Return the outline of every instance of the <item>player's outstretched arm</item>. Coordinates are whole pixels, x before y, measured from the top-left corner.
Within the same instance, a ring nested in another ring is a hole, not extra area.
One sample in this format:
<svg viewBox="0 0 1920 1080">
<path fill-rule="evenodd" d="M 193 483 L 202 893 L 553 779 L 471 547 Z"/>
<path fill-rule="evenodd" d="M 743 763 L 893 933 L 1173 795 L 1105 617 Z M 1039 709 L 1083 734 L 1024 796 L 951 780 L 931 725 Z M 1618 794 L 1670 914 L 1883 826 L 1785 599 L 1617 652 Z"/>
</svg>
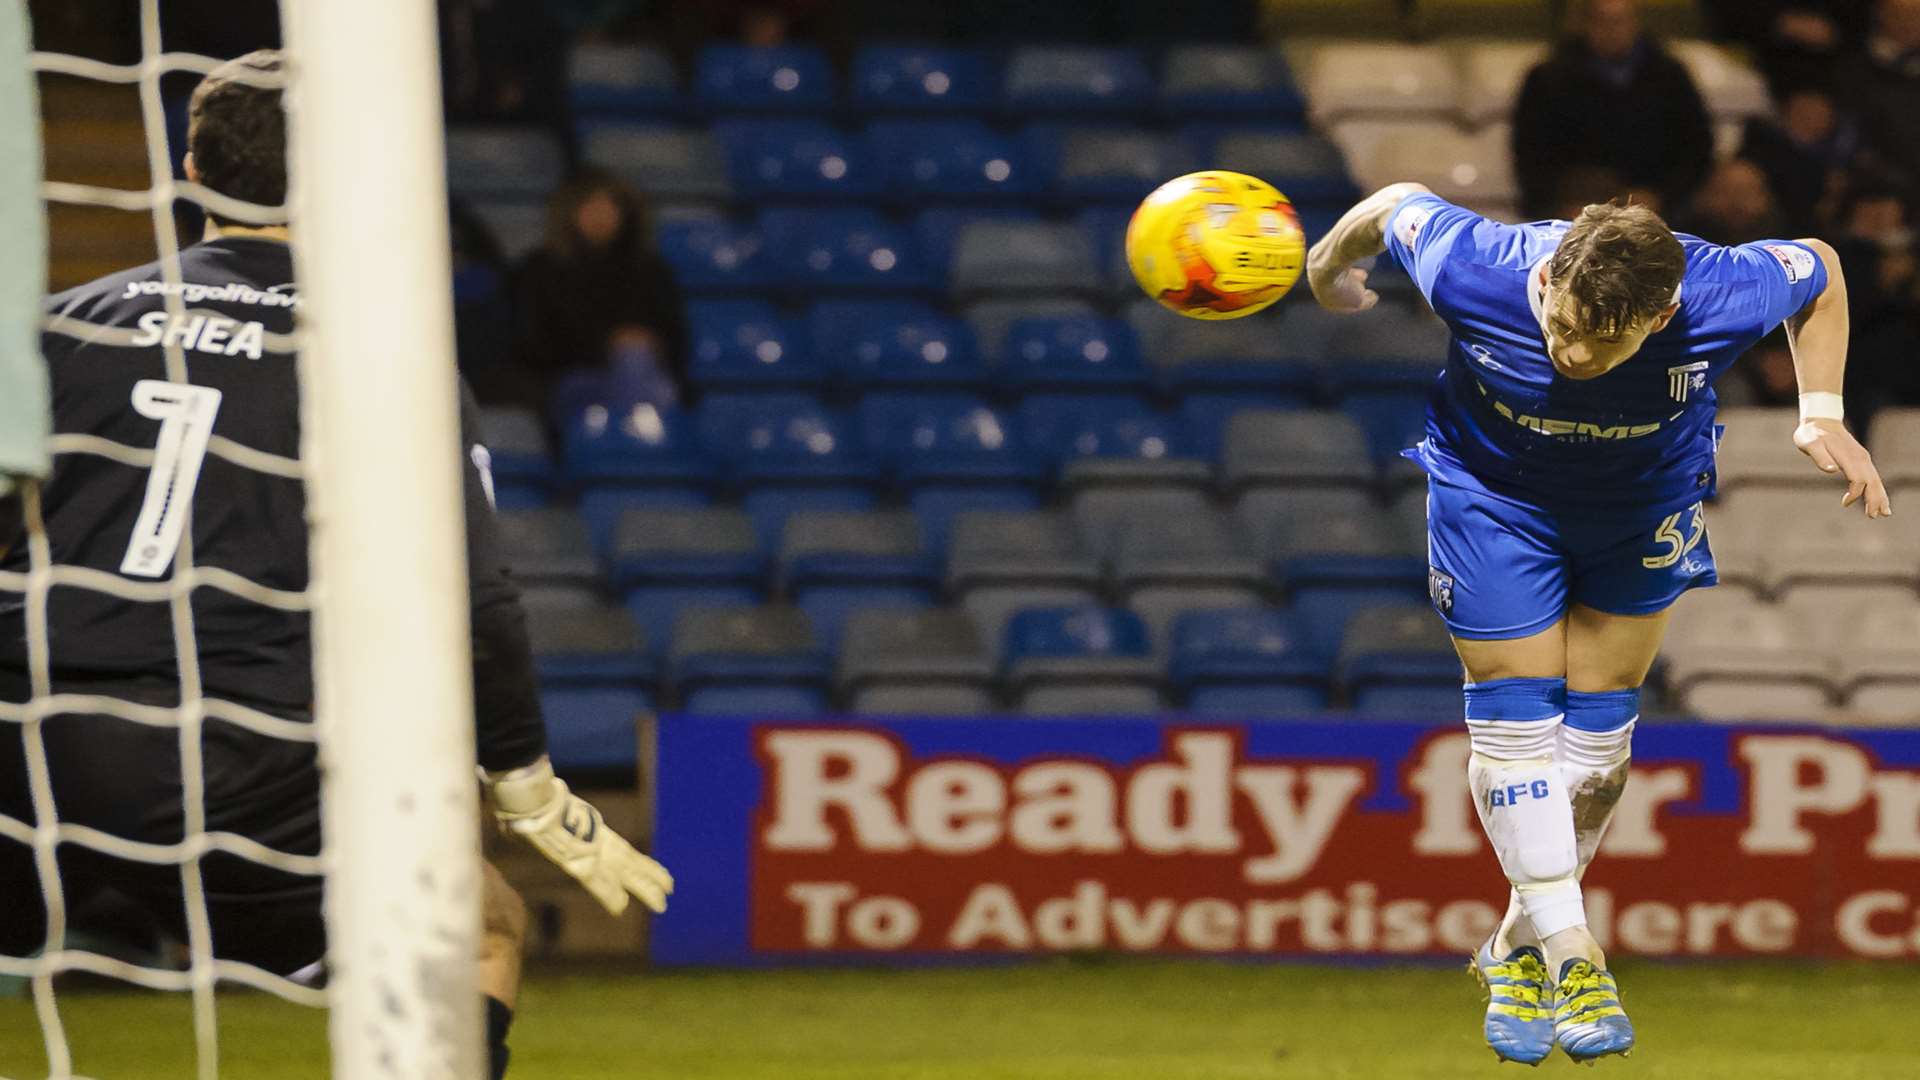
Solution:
<svg viewBox="0 0 1920 1080">
<path fill-rule="evenodd" d="M 1385 249 L 1385 230 L 1393 210 L 1408 196 L 1430 191 L 1423 184 L 1403 182 L 1386 186 L 1354 206 L 1310 249 L 1307 261 L 1308 282 L 1317 301 L 1327 310 L 1344 314 L 1367 310 L 1378 302 L 1378 294 L 1366 288 L 1367 272 L 1354 266 L 1358 261 L 1380 255 Z"/>
<path fill-rule="evenodd" d="M 1868 452 L 1843 424 L 1842 393 L 1850 329 L 1846 287 L 1839 256 L 1829 244 L 1817 239 L 1796 241 L 1814 251 L 1825 265 L 1827 286 L 1812 302 L 1785 323 L 1800 389 L 1801 421 L 1793 435 L 1796 446 L 1823 471 L 1843 475 L 1848 485 L 1842 506 L 1860 502 L 1868 519 L 1891 516 L 1890 497 Z"/>
<path fill-rule="evenodd" d="M 506 772 L 485 774 L 494 814 L 505 828 L 518 835 L 575 879 L 614 916 L 624 913 L 632 896 L 656 913 L 663 912 L 675 883 L 664 866 L 640 852 L 608 826 L 597 809 L 574 794 L 555 775 L 545 756 L 531 765 Z"/>
</svg>

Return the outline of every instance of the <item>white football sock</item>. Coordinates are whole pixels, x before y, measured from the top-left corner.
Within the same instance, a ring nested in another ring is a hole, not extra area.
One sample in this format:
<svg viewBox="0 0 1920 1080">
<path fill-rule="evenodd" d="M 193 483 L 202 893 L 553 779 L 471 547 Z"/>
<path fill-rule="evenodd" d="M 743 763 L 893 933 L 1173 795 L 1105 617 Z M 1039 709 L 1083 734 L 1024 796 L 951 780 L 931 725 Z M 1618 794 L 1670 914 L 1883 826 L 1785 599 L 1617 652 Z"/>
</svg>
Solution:
<svg viewBox="0 0 1920 1080">
<path fill-rule="evenodd" d="M 1586 923 L 1578 877 L 1578 855 L 1571 804 L 1564 779 L 1554 759 L 1562 715 L 1536 720 L 1467 720 L 1472 749 L 1468 776 L 1484 829 L 1535 933 L 1542 939 Z"/>
</svg>

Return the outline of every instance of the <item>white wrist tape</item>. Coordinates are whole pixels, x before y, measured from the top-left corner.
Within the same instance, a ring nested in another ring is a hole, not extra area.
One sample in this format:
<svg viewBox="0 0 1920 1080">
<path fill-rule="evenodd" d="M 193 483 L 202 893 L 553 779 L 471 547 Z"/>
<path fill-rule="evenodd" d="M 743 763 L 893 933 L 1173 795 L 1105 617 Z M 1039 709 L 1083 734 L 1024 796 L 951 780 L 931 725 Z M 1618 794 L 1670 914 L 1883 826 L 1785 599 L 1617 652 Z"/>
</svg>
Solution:
<svg viewBox="0 0 1920 1080">
<path fill-rule="evenodd" d="M 1807 392 L 1799 395 L 1799 411 L 1801 423 L 1816 419 L 1824 419 L 1838 421 L 1844 419 L 1844 402 L 1841 394 L 1829 392 Z"/>
</svg>

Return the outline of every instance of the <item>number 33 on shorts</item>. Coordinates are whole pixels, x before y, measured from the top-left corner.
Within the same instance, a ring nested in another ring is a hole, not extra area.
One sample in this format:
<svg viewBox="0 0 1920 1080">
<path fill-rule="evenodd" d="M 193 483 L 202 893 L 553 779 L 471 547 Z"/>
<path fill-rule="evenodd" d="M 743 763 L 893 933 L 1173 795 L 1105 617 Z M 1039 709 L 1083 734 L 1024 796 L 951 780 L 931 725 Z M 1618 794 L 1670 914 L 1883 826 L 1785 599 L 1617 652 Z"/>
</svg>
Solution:
<svg viewBox="0 0 1920 1080">
<path fill-rule="evenodd" d="M 1654 532 L 1652 539 L 1657 552 L 1642 558 L 1642 565 L 1649 569 L 1664 569 L 1672 566 L 1694 550 L 1706 533 L 1702 503 L 1695 503 L 1686 510 L 1667 516 Z M 1683 518 L 1689 519 L 1689 525 L 1684 533 L 1680 526 Z"/>
</svg>

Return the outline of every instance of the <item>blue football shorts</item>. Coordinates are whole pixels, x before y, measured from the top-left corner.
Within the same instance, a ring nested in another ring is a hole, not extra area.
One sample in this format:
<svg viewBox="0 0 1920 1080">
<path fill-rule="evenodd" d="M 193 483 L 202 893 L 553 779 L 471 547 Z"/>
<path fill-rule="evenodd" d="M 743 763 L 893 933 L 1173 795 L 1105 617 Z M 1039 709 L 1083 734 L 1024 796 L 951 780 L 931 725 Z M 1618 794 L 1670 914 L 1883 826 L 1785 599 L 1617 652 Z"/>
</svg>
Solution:
<svg viewBox="0 0 1920 1080">
<path fill-rule="evenodd" d="M 1523 638 L 1546 630 L 1562 617 L 1573 602 L 1610 614 L 1647 615 L 1666 609 L 1687 589 L 1717 584 L 1717 574 L 1701 506 L 1697 503 L 1676 512 L 1654 515 L 1555 512 L 1485 492 L 1470 490 L 1430 478 L 1427 505 L 1430 600 L 1456 638 L 1495 640 Z"/>
</svg>

